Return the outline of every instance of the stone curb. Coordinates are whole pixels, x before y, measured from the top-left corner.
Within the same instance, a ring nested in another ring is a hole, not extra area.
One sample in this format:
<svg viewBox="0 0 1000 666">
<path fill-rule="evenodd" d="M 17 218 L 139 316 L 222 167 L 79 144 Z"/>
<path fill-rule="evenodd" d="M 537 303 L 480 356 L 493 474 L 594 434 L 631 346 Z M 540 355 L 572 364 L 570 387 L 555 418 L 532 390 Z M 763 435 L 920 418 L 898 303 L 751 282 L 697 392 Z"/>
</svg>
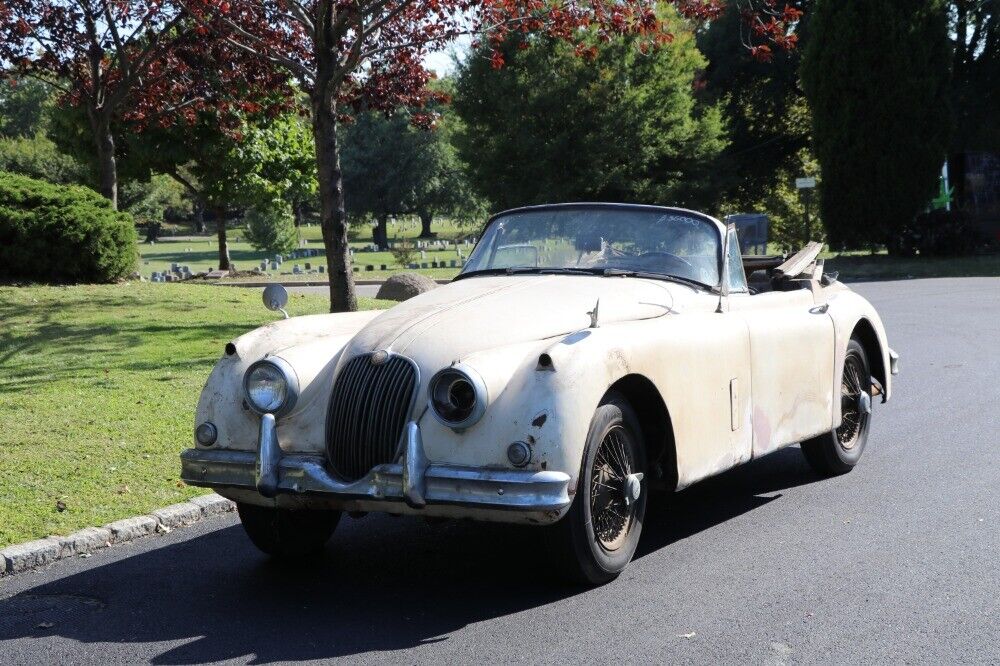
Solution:
<svg viewBox="0 0 1000 666">
<path fill-rule="evenodd" d="M 192 524 L 208 517 L 235 510 L 235 503 L 213 493 L 157 510 L 148 515 L 144 515 L 113 522 L 103 527 L 88 527 L 64 537 L 48 537 L 0 549 L 0 577 L 23 573 L 68 557 L 88 556 L 98 550 L 114 545 L 124 543 L 153 534 L 167 533 L 176 528 Z"/>
</svg>

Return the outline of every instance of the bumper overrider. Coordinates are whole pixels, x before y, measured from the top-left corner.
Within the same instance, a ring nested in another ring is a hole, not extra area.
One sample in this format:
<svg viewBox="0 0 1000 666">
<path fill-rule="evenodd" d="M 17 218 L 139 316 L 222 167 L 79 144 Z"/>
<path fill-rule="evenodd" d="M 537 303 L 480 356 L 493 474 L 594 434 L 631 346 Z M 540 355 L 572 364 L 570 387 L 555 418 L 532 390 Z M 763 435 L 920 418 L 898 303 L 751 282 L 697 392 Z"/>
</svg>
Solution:
<svg viewBox="0 0 1000 666">
<path fill-rule="evenodd" d="M 189 485 L 208 487 L 235 501 L 289 508 L 329 508 L 350 511 L 368 511 L 541 524 L 555 522 L 565 514 L 571 503 L 569 492 L 570 476 L 562 472 L 501 469 L 438 464 L 428 460 L 424 452 L 419 425 L 411 421 L 405 427 L 401 462 L 378 465 L 366 476 L 354 482 L 341 481 L 331 475 L 321 455 L 285 454 L 278 445 L 274 415 L 263 414 L 257 452 L 228 450 L 188 449 L 182 453 L 182 480 Z"/>
</svg>

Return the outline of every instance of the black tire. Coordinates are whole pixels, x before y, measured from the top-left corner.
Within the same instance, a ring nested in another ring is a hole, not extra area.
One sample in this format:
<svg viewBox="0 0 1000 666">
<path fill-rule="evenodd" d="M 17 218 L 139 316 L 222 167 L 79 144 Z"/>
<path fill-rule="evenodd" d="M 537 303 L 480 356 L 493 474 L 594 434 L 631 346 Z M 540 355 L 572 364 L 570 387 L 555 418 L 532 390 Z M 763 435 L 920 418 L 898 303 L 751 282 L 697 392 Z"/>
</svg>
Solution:
<svg viewBox="0 0 1000 666">
<path fill-rule="evenodd" d="M 625 496 L 622 470 L 645 474 L 646 462 L 644 441 L 638 419 L 633 409 L 621 395 L 611 393 L 606 396 L 592 418 L 582 462 L 577 491 L 569 512 L 560 521 L 548 528 L 549 546 L 560 574 L 574 582 L 589 585 L 601 585 L 615 579 L 631 561 L 639 541 L 645 512 L 648 489 L 648 479 L 640 480 L 640 492 L 637 501 L 625 504 L 624 521 L 619 521 Z M 610 464 L 607 457 L 609 451 L 617 451 L 615 458 Z M 621 461 L 622 453 L 627 454 L 629 460 Z M 595 467 L 601 476 L 595 477 Z"/>
<path fill-rule="evenodd" d="M 852 338 L 848 344 L 841 386 L 842 412 L 844 416 L 841 426 L 826 433 L 801 443 L 801 449 L 809 465 L 820 475 L 830 476 L 848 473 L 858 463 L 865 448 L 871 420 L 871 379 L 870 366 L 864 348 L 858 340 Z M 868 413 L 864 413 L 861 404 L 860 392 L 867 394 Z"/>
<path fill-rule="evenodd" d="M 329 510 L 292 510 L 261 506 L 237 502 L 237 509 L 242 524 L 248 536 L 255 546 L 265 553 L 281 559 L 298 559 L 319 555 L 340 521 L 341 512 Z"/>
</svg>

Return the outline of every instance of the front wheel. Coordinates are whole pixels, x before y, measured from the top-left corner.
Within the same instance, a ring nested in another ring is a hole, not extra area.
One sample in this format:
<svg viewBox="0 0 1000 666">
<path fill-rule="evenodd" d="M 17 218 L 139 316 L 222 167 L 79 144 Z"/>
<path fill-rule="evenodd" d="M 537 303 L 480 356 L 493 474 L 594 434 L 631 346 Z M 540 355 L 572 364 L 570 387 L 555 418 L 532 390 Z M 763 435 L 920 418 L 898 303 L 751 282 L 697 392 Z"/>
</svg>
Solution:
<svg viewBox="0 0 1000 666">
<path fill-rule="evenodd" d="M 808 463 L 817 473 L 828 476 L 843 474 L 850 471 L 858 463 L 865 448 L 871 419 L 871 380 L 870 367 L 864 348 L 857 339 L 851 339 L 847 348 L 840 392 L 842 419 L 841 425 L 829 432 L 801 443 L 801 449 Z"/>
<path fill-rule="evenodd" d="M 627 401 L 620 395 L 609 394 L 595 412 L 590 427 L 583 458 L 576 496 L 568 514 L 549 529 L 550 547 L 561 570 L 576 582 L 592 585 L 600 585 L 615 579 L 632 559 L 639 541 L 646 507 L 647 483 L 644 479 L 645 463 L 645 447 L 637 416 Z"/>
<path fill-rule="evenodd" d="M 297 559 L 316 555 L 321 552 L 338 524 L 341 515 L 340 511 L 324 510 L 296 510 L 267 507 L 237 502 L 237 510 L 242 524 L 248 536 L 255 546 L 265 553 L 283 559 Z"/>
</svg>

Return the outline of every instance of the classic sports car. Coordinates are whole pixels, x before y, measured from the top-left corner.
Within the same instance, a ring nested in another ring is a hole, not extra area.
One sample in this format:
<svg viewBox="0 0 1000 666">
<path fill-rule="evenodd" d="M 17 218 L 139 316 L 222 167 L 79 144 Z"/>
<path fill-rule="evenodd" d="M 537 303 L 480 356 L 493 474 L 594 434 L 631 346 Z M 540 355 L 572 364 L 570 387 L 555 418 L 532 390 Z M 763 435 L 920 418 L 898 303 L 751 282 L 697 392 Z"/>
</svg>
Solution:
<svg viewBox="0 0 1000 666">
<path fill-rule="evenodd" d="M 868 302 L 824 271 L 817 242 L 790 258 L 742 257 L 735 230 L 706 215 L 676 208 L 609 204 L 565 204 L 516 209 L 491 217 L 461 273 L 450 283 L 382 311 L 295 317 L 268 324 L 227 344 L 202 393 L 197 409 L 195 447 L 182 452 L 183 480 L 210 488 L 235 501 L 249 538 L 266 553 L 291 557 L 322 549 L 343 513 L 380 512 L 536 524 L 562 563 L 564 573 L 597 585 L 618 576 L 634 555 L 651 489 L 673 491 L 799 441 L 809 465 L 827 475 L 846 473 L 858 462 L 866 445 L 874 397 L 888 400 L 897 363 L 878 315 Z M 272 309 L 284 305 L 279 289 L 268 298 Z"/>
</svg>

